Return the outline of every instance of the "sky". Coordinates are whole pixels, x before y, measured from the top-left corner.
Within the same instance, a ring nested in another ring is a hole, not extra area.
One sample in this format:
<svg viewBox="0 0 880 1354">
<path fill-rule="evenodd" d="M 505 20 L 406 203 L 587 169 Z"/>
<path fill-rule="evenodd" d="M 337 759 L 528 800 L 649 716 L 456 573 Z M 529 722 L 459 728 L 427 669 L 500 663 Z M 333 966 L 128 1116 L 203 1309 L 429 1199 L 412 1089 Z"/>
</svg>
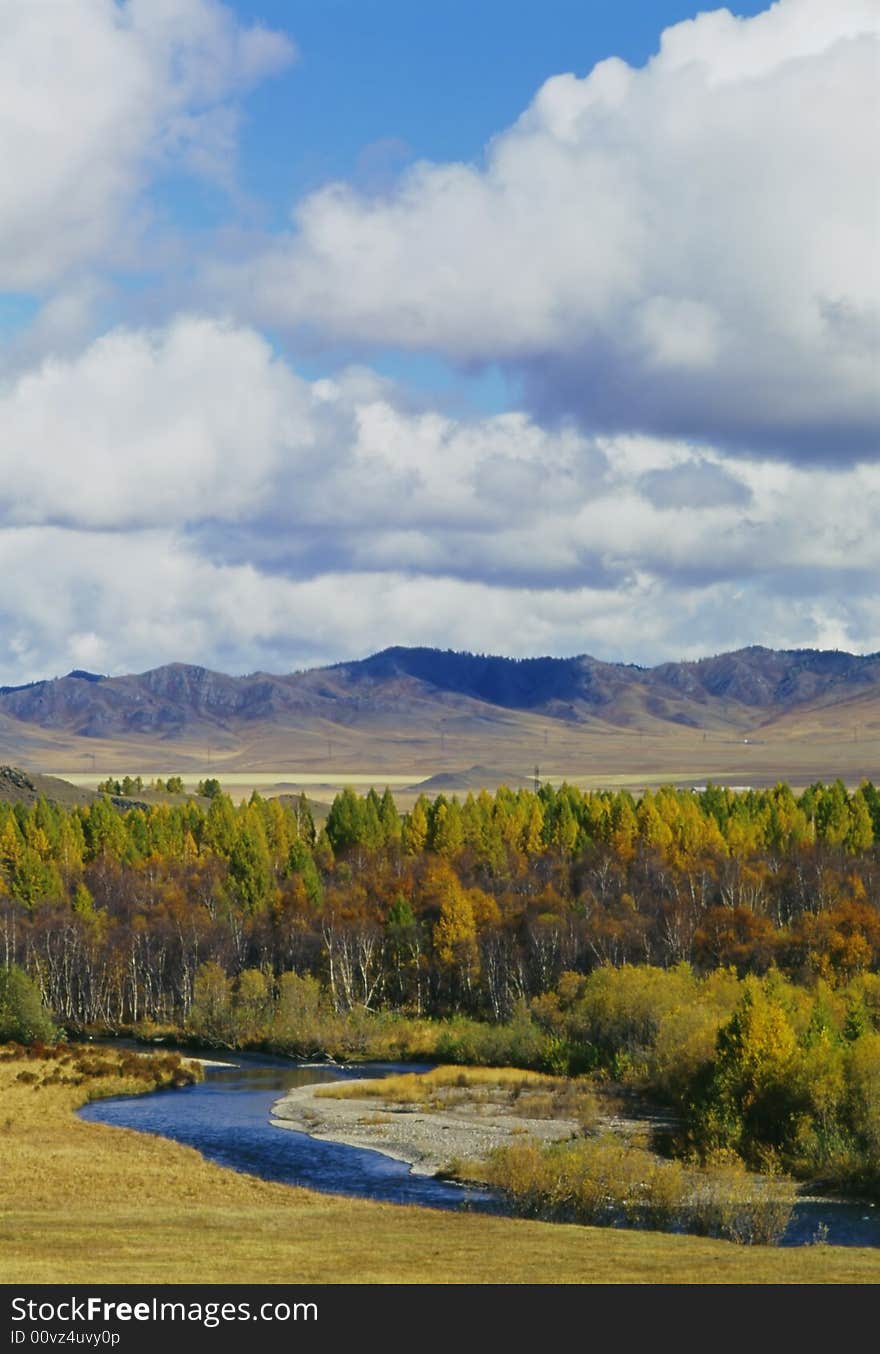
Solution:
<svg viewBox="0 0 880 1354">
<path fill-rule="evenodd" d="M 116 674 L 181 660 L 233 673 L 294 670 L 410 643 L 518 656 L 579 654 L 646 665 L 750 645 L 880 651 L 880 76 L 878 0 L 786 0 L 699 11 L 694 0 L 228 0 L 0 0 L 0 569 L 0 684 L 24 682 L 77 668 Z"/>
</svg>

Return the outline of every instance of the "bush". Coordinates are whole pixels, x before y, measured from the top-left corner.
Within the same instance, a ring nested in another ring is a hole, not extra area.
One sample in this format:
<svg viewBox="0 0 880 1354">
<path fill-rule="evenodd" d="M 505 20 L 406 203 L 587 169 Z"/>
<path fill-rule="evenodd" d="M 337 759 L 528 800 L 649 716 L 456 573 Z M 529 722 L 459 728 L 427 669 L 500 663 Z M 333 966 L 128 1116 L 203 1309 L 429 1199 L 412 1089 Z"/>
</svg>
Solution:
<svg viewBox="0 0 880 1354">
<path fill-rule="evenodd" d="M 518 1215 L 593 1225 L 636 1226 L 671 1229 L 681 1224 L 686 1198 L 685 1172 L 679 1164 L 664 1162 L 642 1150 L 631 1148 L 612 1135 L 543 1147 L 531 1142 L 498 1149 L 489 1158 L 486 1181 L 501 1191 Z"/>
<path fill-rule="evenodd" d="M 530 1069 L 557 1070 L 547 1065 L 551 1062 L 550 1050 L 551 1040 L 532 1020 L 527 1009 L 519 1008 L 507 1024 L 490 1024 L 474 1020 L 464 1016 L 456 1016 L 440 1025 L 436 1043 L 435 1056 L 441 1062 L 482 1066 L 510 1066 Z"/>
<path fill-rule="evenodd" d="M 14 1042 L 26 1045 L 38 1042 L 53 1043 L 57 1037 L 57 1031 L 48 1012 L 43 1005 L 39 990 L 34 982 L 16 965 L 0 968 L 0 1042 Z"/>
<path fill-rule="evenodd" d="M 700 1171 L 699 1181 L 689 1200 L 687 1229 L 701 1235 L 717 1237 L 741 1244 L 778 1244 L 790 1220 L 794 1203 L 793 1186 L 785 1177 L 764 1179 L 749 1175 L 740 1160 L 726 1156 Z"/>
<path fill-rule="evenodd" d="M 794 1202 L 793 1186 L 786 1177 L 763 1179 L 749 1176 L 741 1162 L 727 1156 L 698 1171 L 688 1171 L 680 1163 L 664 1161 L 611 1135 L 546 1146 L 530 1142 L 497 1149 L 490 1157 L 485 1170 L 486 1181 L 500 1191 L 517 1215 L 591 1225 L 624 1226 L 688 1232 L 730 1240 L 742 1244 L 778 1244 L 789 1222 Z"/>
</svg>

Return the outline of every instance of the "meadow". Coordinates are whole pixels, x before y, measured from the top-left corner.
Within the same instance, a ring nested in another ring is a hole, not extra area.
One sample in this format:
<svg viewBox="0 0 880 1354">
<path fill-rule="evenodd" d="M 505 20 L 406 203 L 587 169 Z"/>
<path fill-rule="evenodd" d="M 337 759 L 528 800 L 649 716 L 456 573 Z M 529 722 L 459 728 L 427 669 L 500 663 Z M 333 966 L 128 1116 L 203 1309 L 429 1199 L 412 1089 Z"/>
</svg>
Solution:
<svg viewBox="0 0 880 1354">
<path fill-rule="evenodd" d="M 74 1110 L 89 1097 L 139 1089 L 122 1070 L 71 1084 L 60 1079 L 58 1059 L 48 1055 L 38 1059 L 19 1057 L 0 1062 L 0 1135 L 4 1168 L 0 1182 L 0 1283 L 238 1283 L 356 1283 L 731 1284 L 876 1283 L 879 1265 L 875 1251 L 819 1246 L 788 1250 L 748 1247 L 697 1238 L 431 1211 L 321 1195 L 252 1178 L 208 1163 L 194 1150 L 157 1138 L 77 1120 Z"/>
</svg>

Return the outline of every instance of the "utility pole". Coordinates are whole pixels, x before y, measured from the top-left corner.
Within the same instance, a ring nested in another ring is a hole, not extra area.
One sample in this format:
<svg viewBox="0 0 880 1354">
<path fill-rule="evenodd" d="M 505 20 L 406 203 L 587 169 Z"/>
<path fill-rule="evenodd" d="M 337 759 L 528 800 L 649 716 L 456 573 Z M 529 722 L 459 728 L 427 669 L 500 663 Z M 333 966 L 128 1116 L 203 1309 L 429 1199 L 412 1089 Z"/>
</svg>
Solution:
<svg viewBox="0 0 880 1354">
<path fill-rule="evenodd" d="M 534 768 L 534 791 L 536 795 L 539 793 L 540 785 L 539 766 L 536 764 Z"/>
</svg>

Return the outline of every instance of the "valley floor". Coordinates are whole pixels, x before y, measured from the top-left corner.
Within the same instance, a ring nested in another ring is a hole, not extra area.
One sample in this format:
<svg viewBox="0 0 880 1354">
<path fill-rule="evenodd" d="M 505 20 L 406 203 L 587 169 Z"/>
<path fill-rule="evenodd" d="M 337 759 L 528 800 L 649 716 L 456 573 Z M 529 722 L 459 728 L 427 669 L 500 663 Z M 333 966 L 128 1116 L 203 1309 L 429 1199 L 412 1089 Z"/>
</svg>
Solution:
<svg viewBox="0 0 880 1354">
<path fill-rule="evenodd" d="M 333 1197 L 267 1182 L 210 1164 L 192 1149 L 127 1130 L 87 1124 L 75 1118 L 74 1109 L 92 1094 L 116 1094 L 132 1088 L 111 1077 L 77 1086 L 48 1082 L 54 1063 L 0 1062 L 0 1156 L 0 1283 L 37 1284 L 451 1283 L 648 1284 L 876 1283 L 880 1277 L 877 1251 L 822 1247 L 787 1250 L 738 1247 L 728 1243 L 654 1233 L 613 1231 L 468 1214 L 454 1214 Z M 19 1080 L 21 1070 L 35 1073 L 34 1081 Z"/>
</svg>

